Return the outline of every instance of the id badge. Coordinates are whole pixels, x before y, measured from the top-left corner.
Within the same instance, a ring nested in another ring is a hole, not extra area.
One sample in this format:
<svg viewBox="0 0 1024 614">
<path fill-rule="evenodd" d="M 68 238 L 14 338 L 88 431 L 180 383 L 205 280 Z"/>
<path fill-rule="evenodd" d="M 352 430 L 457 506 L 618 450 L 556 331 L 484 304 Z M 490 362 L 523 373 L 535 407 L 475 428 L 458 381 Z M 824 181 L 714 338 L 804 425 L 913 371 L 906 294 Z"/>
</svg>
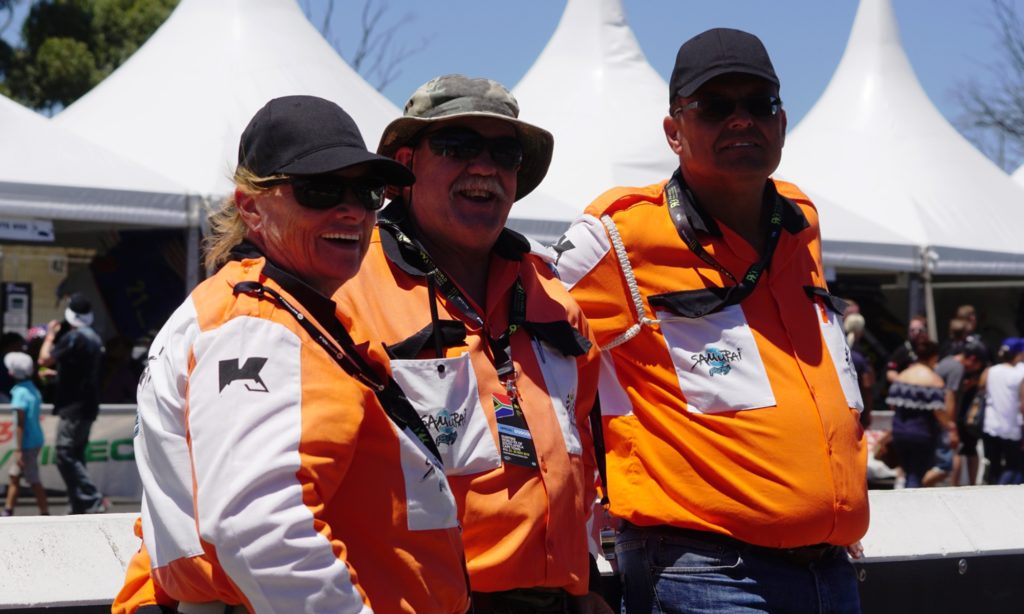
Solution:
<svg viewBox="0 0 1024 614">
<path fill-rule="evenodd" d="M 492 398 L 499 437 L 501 455 L 503 462 L 534 468 L 538 467 L 537 456 L 530 431 L 517 398 L 513 398 L 506 394 L 493 394 Z"/>
</svg>

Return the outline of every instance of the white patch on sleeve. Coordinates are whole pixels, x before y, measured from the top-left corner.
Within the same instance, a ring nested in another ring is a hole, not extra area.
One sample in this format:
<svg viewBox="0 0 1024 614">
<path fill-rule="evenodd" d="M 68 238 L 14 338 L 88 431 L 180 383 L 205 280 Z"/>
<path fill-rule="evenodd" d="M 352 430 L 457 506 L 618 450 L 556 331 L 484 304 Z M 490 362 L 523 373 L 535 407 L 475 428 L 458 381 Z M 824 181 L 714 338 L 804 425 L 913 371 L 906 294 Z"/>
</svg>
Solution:
<svg viewBox="0 0 1024 614">
<path fill-rule="evenodd" d="M 177 559 L 195 556 L 203 552 L 195 526 L 193 507 L 191 463 L 186 439 L 185 406 L 190 349 L 199 332 L 194 305 L 190 297 L 174 312 L 154 339 L 148 354 L 147 363 L 137 391 L 137 430 L 134 442 L 136 462 L 143 486 L 142 516 L 144 540 L 153 565 L 162 567 Z"/>
<path fill-rule="evenodd" d="M 611 351 L 603 351 L 600 355 L 600 369 L 598 389 L 602 416 L 625 416 L 633 414 L 633 409 L 627 393 L 620 383 L 614 364 Z"/>
<path fill-rule="evenodd" d="M 396 429 L 399 438 L 401 463 L 405 486 L 408 529 L 412 531 L 454 528 L 458 526 L 457 507 L 449 487 L 443 469 L 434 460 L 421 441 L 407 429 L 400 431 Z"/>
<path fill-rule="evenodd" d="M 215 330 L 201 334 L 195 344 L 196 365 L 189 387 L 190 407 L 189 429 L 192 442 L 200 536 L 215 547 L 220 564 L 259 612 L 287 612 L 301 604 L 306 612 L 364 612 L 362 597 L 354 587 L 346 565 L 335 556 L 330 541 L 315 529 L 313 514 L 303 501 L 302 487 L 296 475 L 301 465 L 299 446 L 302 435 L 302 384 L 301 345 L 298 337 L 282 325 L 254 317 L 237 317 Z"/>
<path fill-rule="evenodd" d="M 576 220 L 573 224 L 551 249 L 557 254 L 555 264 L 560 278 L 567 289 L 571 289 L 602 260 L 612 247 L 603 224 L 594 216 L 586 214 Z"/>
<path fill-rule="evenodd" d="M 833 311 L 822 306 L 815 302 L 814 306 L 816 315 L 821 327 L 823 337 L 831 358 L 849 407 L 863 412 L 864 407 L 858 379 L 844 330 L 842 317 Z M 820 316 L 823 312 L 827 317 L 827 321 L 823 321 Z"/>
</svg>

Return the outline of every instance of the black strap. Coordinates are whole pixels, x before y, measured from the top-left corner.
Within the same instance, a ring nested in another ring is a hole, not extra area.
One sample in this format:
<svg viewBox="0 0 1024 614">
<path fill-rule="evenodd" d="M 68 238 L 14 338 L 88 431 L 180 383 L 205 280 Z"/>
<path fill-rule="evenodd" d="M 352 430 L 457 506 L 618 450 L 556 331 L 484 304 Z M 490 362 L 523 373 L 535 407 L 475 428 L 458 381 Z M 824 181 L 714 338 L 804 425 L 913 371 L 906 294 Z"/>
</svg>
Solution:
<svg viewBox="0 0 1024 614">
<path fill-rule="evenodd" d="M 395 359 L 414 359 L 434 340 L 436 357 L 440 358 L 444 356 L 444 348 L 461 346 L 465 344 L 466 328 L 463 322 L 452 320 L 437 320 L 437 326 L 432 322 L 406 339 L 394 344 L 384 346 L 390 358 Z"/>
<path fill-rule="evenodd" d="M 660 294 L 649 297 L 648 301 L 653 306 L 666 308 L 684 317 L 700 317 L 740 303 L 751 294 L 769 266 L 783 229 L 783 201 L 773 192 L 766 191 L 766 198 L 771 198 L 772 208 L 768 221 L 767 239 L 760 258 L 750 266 L 741 279 L 737 281 L 736 277 L 709 254 L 697 239 L 693 226 L 684 208 L 683 198 L 692 203 L 696 200 L 683 184 L 680 170 L 677 170 L 665 186 L 668 213 L 680 237 L 691 251 L 723 276 L 733 281 L 735 285 L 719 288 L 708 288 Z"/>
<path fill-rule="evenodd" d="M 816 297 L 822 299 L 823 303 L 836 313 L 842 315 L 850 305 L 844 300 L 831 294 L 827 289 L 815 286 L 804 286 L 803 288 L 808 297 L 813 301 Z"/>
<path fill-rule="evenodd" d="M 601 503 L 603 507 L 609 505 L 608 486 L 605 452 L 605 444 L 603 434 L 602 412 L 601 411 L 599 395 L 595 392 L 595 400 L 589 416 L 591 426 L 593 443 L 596 463 L 602 485 L 602 496 Z"/>
<path fill-rule="evenodd" d="M 262 300 L 267 299 L 272 300 L 286 310 L 344 371 L 368 387 L 374 392 L 388 416 L 398 427 L 409 429 L 434 456 L 436 461 L 441 465 L 441 456 L 434 441 L 422 420 L 393 378 L 389 377 L 384 381 L 365 361 L 355 348 L 353 341 L 336 318 L 330 323 L 332 342 L 308 316 L 300 311 L 274 289 L 254 281 L 244 281 L 236 284 L 233 289 L 234 294 L 247 294 Z"/>
</svg>

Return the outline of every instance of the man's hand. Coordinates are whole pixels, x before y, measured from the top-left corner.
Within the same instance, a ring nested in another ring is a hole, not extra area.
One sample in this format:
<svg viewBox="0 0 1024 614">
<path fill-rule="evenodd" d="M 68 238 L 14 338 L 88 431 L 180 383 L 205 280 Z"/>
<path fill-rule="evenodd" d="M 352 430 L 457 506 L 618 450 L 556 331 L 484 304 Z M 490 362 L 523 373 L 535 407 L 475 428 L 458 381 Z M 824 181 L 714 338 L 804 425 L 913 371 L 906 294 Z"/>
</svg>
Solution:
<svg viewBox="0 0 1024 614">
<path fill-rule="evenodd" d="M 55 337 L 59 331 L 62 323 L 58 320 L 51 320 L 47 326 L 47 335 L 51 338 Z"/>
<path fill-rule="evenodd" d="M 861 541 L 858 541 L 852 544 L 848 545 L 846 549 L 848 554 L 852 559 L 857 560 L 863 558 L 864 554 L 864 549 Z"/>
<path fill-rule="evenodd" d="M 574 614 L 615 614 L 616 611 L 611 608 L 599 594 L 590 592 L 585 595 L 571 597 L 571 609 Z"/>
<path fill-rule="evenodd" d="M 20 469 L 24 469 L 25 463 L 22 453 L 22 449 L 17 449 L 15 452 L 16 464 Z"/>
</svg>

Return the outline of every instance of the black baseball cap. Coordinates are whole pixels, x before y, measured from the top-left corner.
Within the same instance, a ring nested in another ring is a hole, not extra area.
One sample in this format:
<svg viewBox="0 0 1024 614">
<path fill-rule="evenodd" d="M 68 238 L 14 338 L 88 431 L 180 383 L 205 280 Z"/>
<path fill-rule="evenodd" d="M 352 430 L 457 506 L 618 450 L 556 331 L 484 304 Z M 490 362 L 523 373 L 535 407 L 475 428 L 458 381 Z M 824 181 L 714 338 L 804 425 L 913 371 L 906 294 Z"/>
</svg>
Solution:
<svg viewBox="0 0 1024 614">
<path fill-rule="evenodd" d="M 761 40 L 754 35 L 740 30 L 725 28 L 714 28 L 697 35 L 682 44 L 678 51 L 670 82 L 670 104 L 678 96 L 690 96 L 706 82 L 720 75 L 732 73 L 747 74 L 762 78 L 779 87 L 780 83 L 767 52 Z"/>
<path fill-rule="evenodd" d="M 280 174 L 293 175 L 313 175 L 333 172 L 356 165 L 366 164 L 372 174 L 387 184 L 401 186 L 410 185 L 416 180 L 411 171 L 400 163 L 367 150 L 359 129 L 351 116 L 335 103 L 315 96 L 297 95 L 272 99 L 255 114 L 243 132 L 239 143 L 238 164 L 261 178 Z"/>
</svg>

